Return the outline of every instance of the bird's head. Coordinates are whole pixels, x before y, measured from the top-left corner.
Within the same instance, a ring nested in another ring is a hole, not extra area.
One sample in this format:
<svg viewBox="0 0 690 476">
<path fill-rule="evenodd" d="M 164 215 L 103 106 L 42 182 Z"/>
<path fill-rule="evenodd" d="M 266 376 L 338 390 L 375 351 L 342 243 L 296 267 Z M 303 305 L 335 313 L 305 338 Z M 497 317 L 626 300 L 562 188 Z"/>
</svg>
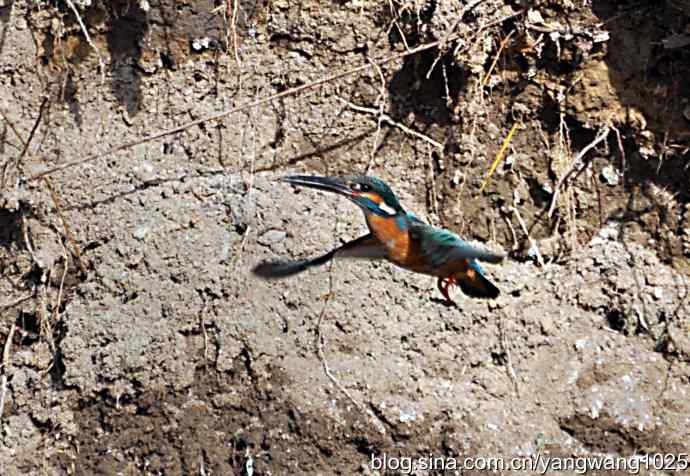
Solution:
<svg viewBox="0 0 690 476">
<path fill-rule="evenodd" d="M 343 195 L 362 208 L 365 213 L 374 213 L 381 216 L 388 217 L 395 216 L 404 211 L 395 195 L 387 184 L 378 178 L 367 176 L 356 175 L 340 177 L 329 177 L 315 176 L 296 175 L 284 177 L 280 180 L 294 185 L 318 189 Z"/>
</svg>

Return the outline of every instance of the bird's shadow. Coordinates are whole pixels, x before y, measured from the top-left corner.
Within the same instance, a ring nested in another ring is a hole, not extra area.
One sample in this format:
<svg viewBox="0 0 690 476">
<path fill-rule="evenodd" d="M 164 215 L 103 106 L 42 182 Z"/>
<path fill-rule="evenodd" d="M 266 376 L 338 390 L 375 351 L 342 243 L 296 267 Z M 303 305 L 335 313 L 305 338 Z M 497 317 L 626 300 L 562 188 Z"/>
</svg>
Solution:
<svg viewBox="0 0 690 476">
<path fill-rule="evenodd" d="M 445 299 L 438 298 L 432 297 L 433 298 L 430 298 L 431 302 L 444 305 L 447 308 L 452 308 L 461 309 L 459 305 L 453 301 L 449 301 Z"/>
</svg>

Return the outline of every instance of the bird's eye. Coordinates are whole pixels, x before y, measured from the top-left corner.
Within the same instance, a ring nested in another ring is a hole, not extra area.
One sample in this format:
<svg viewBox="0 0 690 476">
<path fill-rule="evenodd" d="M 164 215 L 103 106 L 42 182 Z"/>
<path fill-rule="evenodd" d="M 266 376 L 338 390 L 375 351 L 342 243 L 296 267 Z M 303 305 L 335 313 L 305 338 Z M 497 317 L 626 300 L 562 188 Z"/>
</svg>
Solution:
<svg viewBox="0 0 690 476">
<path fill-rule="evenodd" d="M 350 186 L 353 191 L 362 192 L 366 192 L 370 190 L 369 186 L 370 185 L 353 182 Z"/>
</svg>

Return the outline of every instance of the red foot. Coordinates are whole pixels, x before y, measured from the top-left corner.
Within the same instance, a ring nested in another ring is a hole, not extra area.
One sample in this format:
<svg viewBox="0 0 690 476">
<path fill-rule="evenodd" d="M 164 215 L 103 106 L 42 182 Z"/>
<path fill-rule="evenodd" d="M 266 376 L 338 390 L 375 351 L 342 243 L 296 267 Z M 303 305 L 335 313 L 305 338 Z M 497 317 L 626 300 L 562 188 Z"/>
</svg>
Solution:
<svg viewBox="0 0 690 476">
<path fill-rule="evenodd" d="M 455 304 L 453 300 L 450 298 L 448 290 L 449 290 L 449 287 L 456 284 L 456 280 L 452 276 L 447 278 L 439 278 L 437 283 L 439 291 L 440 291 L 447 301 L 447 302 L 451 304 Z"/>
</svg>

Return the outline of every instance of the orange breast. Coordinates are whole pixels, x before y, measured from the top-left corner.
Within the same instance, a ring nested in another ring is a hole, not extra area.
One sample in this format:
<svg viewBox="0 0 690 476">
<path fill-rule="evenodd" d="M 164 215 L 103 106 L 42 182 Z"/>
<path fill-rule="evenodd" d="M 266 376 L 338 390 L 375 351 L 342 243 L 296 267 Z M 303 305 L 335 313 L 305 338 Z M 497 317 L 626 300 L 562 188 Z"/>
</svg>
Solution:
<svg viewBox="0 0 690 476">
<path fill-rule="evenodd" d="M 410 240 L 409 233 L 405 230 L 401 230 L 397 224 L 395 218 L 387 218 L 372 214 L 367 217 L 369 227 L 373 234 L 383 243 L 386 248 L 388 259 L 401 267 L 417 272 L 424 273 L 429 273 L 428 265 L 421 255 L 418 244 Z"/>
<path fill-rule="evenodd" d="M 371 213 L 367 221 L 372 232 L 386 247 L 388 258 L 399 264 L 404 264 L 408 258 L 409 252 L 409 234 L 399 229 L 393 218 L 382 217 Z"/>
</svg>

